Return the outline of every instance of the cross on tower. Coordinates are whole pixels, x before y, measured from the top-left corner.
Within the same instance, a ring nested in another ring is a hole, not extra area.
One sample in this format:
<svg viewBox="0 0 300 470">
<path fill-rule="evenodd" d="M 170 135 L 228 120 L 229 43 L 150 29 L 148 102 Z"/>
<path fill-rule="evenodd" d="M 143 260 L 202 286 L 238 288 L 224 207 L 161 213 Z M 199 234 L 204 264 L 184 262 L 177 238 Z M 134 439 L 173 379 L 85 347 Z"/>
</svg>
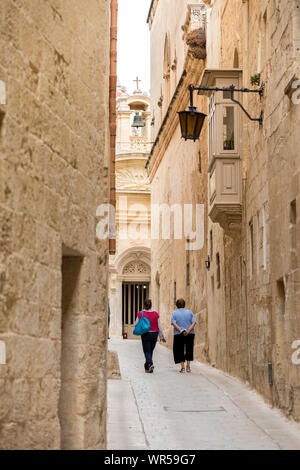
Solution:
<svg viewBox="0 0 300 470">
<path fill-rule="evenodd" d="M 132 81 L 136 82 L 137 86 L 137 91 L 139 88 L 139 82 L 143 81 L 139 79 L 138 76 L 137 76 L 135 80 Z"/>
</svg>

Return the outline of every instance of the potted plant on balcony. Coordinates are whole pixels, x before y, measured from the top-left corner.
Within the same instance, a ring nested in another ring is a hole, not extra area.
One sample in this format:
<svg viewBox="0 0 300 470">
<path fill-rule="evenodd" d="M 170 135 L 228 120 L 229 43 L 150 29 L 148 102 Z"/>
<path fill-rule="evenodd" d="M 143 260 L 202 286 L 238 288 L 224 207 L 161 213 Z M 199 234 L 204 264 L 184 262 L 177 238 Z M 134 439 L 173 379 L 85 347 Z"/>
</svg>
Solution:
<svg viewBox="0 0 300 470">
<path fill-rule="evenodd" d="M 205 59 L 207 54 L 206 51 L 206 32 L 204 28 L 200 28 L 198 29 L 193 31 L 188 34 L 186 38 L 186 43 L 189 47 L 189 51 L 194 58 L 199 59 Z"/>
</svg>

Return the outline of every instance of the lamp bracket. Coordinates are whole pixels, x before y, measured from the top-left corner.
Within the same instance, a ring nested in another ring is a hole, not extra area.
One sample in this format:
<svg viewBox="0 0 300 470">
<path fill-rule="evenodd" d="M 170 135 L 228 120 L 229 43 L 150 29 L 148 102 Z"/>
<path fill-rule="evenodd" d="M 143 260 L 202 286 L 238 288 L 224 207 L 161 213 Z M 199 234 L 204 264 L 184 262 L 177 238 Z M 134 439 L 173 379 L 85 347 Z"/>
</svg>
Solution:
<svg viewBox="0 0 300 470">
<path fill-rule="evenodd" d="M 264 95 L 264 89 L 265 87 L 263 83 L 259 89 L 251 89 L 245 88 L 237 89 L 233 84 L 229 87 L 220 88 L 218 87 L 196 87 L 193 85 L 189 85 L 190 97 L 190 106 L 193 107 L 193 93 L 196 89 L 196 91 L 225 91 L 230 92 L 230 98 L 234 103 L 238 104 L 243 111 L 251 121 L 255 121 L 259 122 L 261 128 L 263 124 L 263 110 L 259 118 L 254 118 L 250 116 L 250 115 L 240 102 L 234 98 L 234 92 L 245 93 L 258 93 L 261 100 Z"/>
</svg>

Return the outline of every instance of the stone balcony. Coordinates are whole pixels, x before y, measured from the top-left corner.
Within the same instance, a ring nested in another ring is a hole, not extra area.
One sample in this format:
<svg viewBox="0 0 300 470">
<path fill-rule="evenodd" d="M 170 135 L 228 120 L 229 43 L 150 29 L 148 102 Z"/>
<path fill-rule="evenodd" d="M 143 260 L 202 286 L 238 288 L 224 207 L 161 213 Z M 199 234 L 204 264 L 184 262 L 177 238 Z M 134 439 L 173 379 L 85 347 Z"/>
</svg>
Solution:
<svg viewBox="0 0 300 470">
<path fill-rule="evenodd" d="M 220 158 L 220 159 L 216 158 L 214 162 L 209 175 L 209 216 L 214 223 L 219 223 L 226 233 L 239 230 L 242 218 L 242 189 L 241 166 L 241 159 Z"/>
<path fill-rule="evenodd" d="M 138 153 L 149 154 L 151 150 L 152 144 L 148 142 L 145 140 L 138 140 L 135 138 L 134 140 L 126 142 L 118 143 L 117 141 L 116 146 L 116 155 L 122 155 L 132 153 Z"/>
<path fill-rule="evenodd" d="M 231 101 L 230 96 L 227 91 L 202 91 L 198 93 L 209 96 L 209 169 L 209 216 L 214 223 L 219 223 L 226 232 L 240 230 L 242 218 L 242 168 L 241 151 L 242 131 L 241 112 L 237 104 Z M 242 86 L 242 69 L 206 69 L 202 78 L 201 87 L 218 88 L 227 88 L 233 85 L 239 90 Z M 236 98 L 242 101 L 242 95 L 236 92 Z"/>
</svg>

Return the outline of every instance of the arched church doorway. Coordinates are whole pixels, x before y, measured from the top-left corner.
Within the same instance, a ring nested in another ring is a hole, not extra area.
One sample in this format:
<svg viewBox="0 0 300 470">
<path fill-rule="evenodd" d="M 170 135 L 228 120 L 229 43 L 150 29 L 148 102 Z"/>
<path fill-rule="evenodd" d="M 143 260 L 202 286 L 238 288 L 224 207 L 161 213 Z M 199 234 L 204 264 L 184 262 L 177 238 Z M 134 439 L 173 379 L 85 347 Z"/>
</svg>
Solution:
<svg viewBox="0 0 300 470">
<path fill-rule="evenodd" d="M 123 282 L 122 287 L 122 316 L 123 334 L 123 338 L 127 338 L 131 336 L 131 332 L 134 327 L 137 312 L 141 311 L 144 306 L 144 302 L 149 296 L 149 283 Z"/>
<path fill-rule="evenodd" d="M 151 270 L 151 256 L 149 247 L 138 246 L 140 247 L 132 247 L 124 251 L 117 256 L 111 268 L 110 285 L 110 306 L 111 310 L 110 331 L 110 337 L 121 337 L 129 339 L 138 339 L 133 333 L 137 312 L 143 309 L 144 301 L 150 294 Z"/>
<path fill-rule="evenodd" d="M 123 338 L 134 338 L 133 332 L 137 313 L 143 309 L 145 299 L 149 297 L 150 275 L 150 268 L 148 264 L 136 257 L 136 258 L 127 263 L 123 269 L 122 274 L 122 330 Z"/>
</svg>

